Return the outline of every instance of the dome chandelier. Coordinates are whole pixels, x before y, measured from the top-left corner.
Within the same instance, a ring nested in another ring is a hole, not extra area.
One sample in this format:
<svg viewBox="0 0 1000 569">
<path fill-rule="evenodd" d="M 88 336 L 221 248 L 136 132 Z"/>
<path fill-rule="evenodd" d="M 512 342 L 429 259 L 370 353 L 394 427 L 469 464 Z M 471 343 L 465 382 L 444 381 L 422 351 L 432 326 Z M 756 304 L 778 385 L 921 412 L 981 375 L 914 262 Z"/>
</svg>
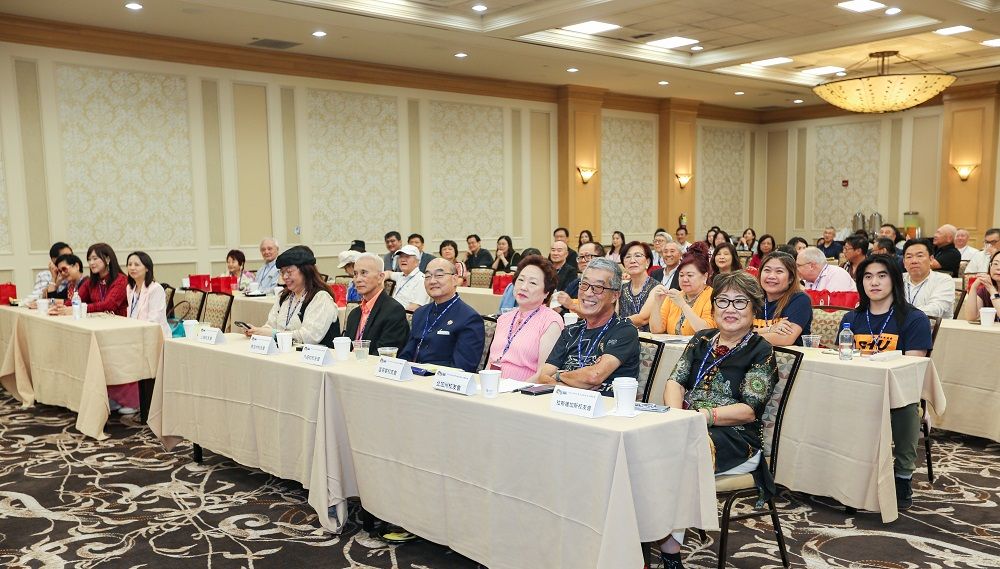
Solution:
<svg viewBox="0 0 1000 569">
<path fill-rule="evenodd" d="M 858 113 L 881 113 L 899 111 L 914 107 L 934 97 L 943 91 L 955 81 L 956 77 L 941 70 L 929 71 L 920 63 L 900 55 L 898 51 L 881 51 L 870 53 L 868 58 L 853 67 L 859 67 L 872 60 L 876 60 L 876 73 L 872 75 L 831 81 L 813 87 L 813 91 L 820 97 L 834 106 Z M 889 60 L 894 57 L 918 67 L 920 72 L 912 73 L 889 73 Z"/>
</svg>

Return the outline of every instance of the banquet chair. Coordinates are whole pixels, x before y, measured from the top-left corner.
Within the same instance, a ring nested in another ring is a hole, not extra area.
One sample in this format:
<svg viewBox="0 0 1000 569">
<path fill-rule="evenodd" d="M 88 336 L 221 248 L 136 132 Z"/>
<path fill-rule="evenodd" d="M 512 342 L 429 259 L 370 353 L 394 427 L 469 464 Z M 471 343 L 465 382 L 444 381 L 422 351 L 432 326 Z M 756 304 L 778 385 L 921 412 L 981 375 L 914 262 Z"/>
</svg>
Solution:
<svg viewBox="0 0 1000 569">
<path fill-rule="evenodd" d="M 481 370 L 487 367 L 490 349 L 495 333 L 497 325 L 497 319 L 490 316 L 482 316 L 485 330 L 485 338 L 483 352 L 479 368 Z"/>
<path fill-rule="evenodd" d="M 657 373 L 664 347 L 664 343 L 660 341 L 643 337 L 639 337 L 640 347 L 640 365 L 637 379 L 638 383 L 637 398 L 642 402 L 648 402 L 650 393 Z"/>
<path fill-rule="evenodd" d="M 346 286 L 353 282 L 353 278 L 349 276 L 345 275 L 339 275 L 334 278 L 334 284 L 338 284 Z"/>
<path fill-rule="evenodd" d="M 176 290 L 173 296 L 174 304 L 173 317 L 179 320 L 192 319 L 196 319 L 200 316 L 205 300 L 206 293 L 200 290 L 186 289 L 182 288 Z"/>
<path fill-rule="evenodd" d="M 955 310 L 953 316 L 954 319 L 959 319 L 962 313 L 963 305 L 967 297 L 968 291 L 963 289 L 962 291 L 956 290 L 955 293 Z"/>
<path fill-rule="evenodd" d="M 407 309 L 405 311 L 406 315 L 406 319 L 409 326 L 412 328 L 412 322 L 414 311 Z"/>
<path fill-rule="evenodd" d="M 391 297 L 394 291 L 396 285 L 396 281 L 391 279 L 386 278 L 384 282 L 384 289 L 386 293 Z"/>
<path fill-rule="evenodd" d="M 927 403 L 925 399 L 920 399 L 921 419 L 921 430 L 924 438 L 925 454 L 925 459 L 928 476 L 928 481 L 933 485 L 934 479 L 932 460 L 932 443 L 930 433 L 931 426 L 929 413 L 927 409 Z M 930 322 L 932 339 L 932 349 L 928 351 L 927 357 L 930 357 L 936 337 L 942 321 L 941 317 L 928 317 Z"/>
<path fill-rule="evenodd" d="M 359 302 L 347 302 L 345 308 L 345 316 L 346 314 L 348 317 L 354 309 L 361 305 Z M 346 321 L 345 325 L 346 327 Z M 346 320 L 346 315 L 345 319 Z"/>
<path fill-rule="evenodd" d="M 753 251 L 744 251 L 740 250 L 742 251 L 737 251 L 737 256 L 739 259 L 742 267 L 747 267 L 753 255 Z"/>
<path fill-rule="evenodd" d="M 846 307 L 822 306 L 824 307 L 813 307 L 813 318 L 811 326 L 811 333 L 821 335 L 821 345 L 825 347 L 835 347 L 837 344 L 837 338 L 840 328 L 840 323 L 845 313 L 854 310 Z"/>
<path fill-rule="evenodd" d="M 962 260 L 960 263 L 958 273 L 958 278 L 965 280 L 964 279 L 965 271 L 970 261 L 966 260 Z"/>
<path fill-rule="evenodd" d="M 203 322 L 207 322 L 213 327 L 225 331 L 231 311 L 232 305 L 235 298 L 231 295 L 219 292 L 209 292 L 206 297 L 202 308 L 202 312 L 199 320 Z"/>
<path fill-rule="evenodd" d="M 165 296 L 166 315 L 173 314 L 173 300 L 175 289 L 170 285 L 166 283 L 160 283 L 164 290 Z"/>
<path fill-rule="evenodd" d="M 474 268 L 470 270 L 470 286 L 476 288 L 492 288 L 492 284 L 494 273 L 494 269 L 488 268 Z"/>
<path fill-rule="evenodd" d="M 328 274 L 326 274 L 320 273 L 319 275 L 321 279 L 325 282 L 329 282 L 330 278 Z"/>
</svg>

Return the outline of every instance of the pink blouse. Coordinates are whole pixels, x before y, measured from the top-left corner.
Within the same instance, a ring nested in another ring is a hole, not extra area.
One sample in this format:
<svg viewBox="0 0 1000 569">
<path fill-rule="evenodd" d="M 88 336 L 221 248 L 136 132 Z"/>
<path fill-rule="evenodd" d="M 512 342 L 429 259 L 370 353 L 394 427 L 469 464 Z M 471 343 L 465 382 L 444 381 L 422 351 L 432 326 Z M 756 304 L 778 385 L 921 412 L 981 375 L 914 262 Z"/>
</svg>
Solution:
<svg viewBox="0 0 1000 569">
<path fill-rule="evenodd" d="M 519 380 L 527 380 L 537 373 L 540 339 L 553 323 L 557 324 L 560 330 L 565 326 L 560 315 L 547 306 L 541 306 L 532 316 L 532 311 L 524 313 L 517 309 L 509 311 L 499 317 L 489 356 L 488 368 L 501 370 L 501 377 Z"/>
</svg>

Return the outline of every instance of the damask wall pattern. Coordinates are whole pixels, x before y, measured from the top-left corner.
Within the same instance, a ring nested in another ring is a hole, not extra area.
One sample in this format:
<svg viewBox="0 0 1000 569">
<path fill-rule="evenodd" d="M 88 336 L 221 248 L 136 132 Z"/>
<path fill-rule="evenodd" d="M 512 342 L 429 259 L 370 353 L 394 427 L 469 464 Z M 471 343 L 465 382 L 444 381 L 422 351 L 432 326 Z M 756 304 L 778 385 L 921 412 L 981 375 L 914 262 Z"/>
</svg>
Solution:
<svg viewBox="0 0 1000 569">
<path fill-rule="evenodd" d="M 483 235 L 499 235 L 505 233 L 504 158 L 504 115 L 501 107 L 438 101 L 430 101 L 429 106 L 429 187 L 424 188 L 435 207 L 429 208 L 430 226 L 440 235 L 465 235 L 471 233 Z"/>
<path fill-rule="evenodd" d="M 698 137 L 698 151 L 702 168 L 695 173 L 697 188 L 697 232 L 704 233 L 709 227 L 717 225 L 731 234 L 739 234 L 744 229 L 748 205 L 745 198 L 746 190 L 749 186 L 747 162 L 747 135 L 746 130 L 702 125 Z"/>
<path fill-rule="evenodd" d="M 818 126 L 815 131 L 815 180 L 813 212 L 813 227 L 850 227 L 853 214 L 861 209 L 867 214 L 877 209 L 877 193 L 879 180 L 881 125 L 878 121 Z M 842 187 L 842 180 L 849 180 L 848 188 Z"/>
<path fill-rule="evenodd" d="M 384 228 L 400 226 L 400 200 L 399 113 L 396 97 L 309 89 L 307 95 L 308 178 L 312 195 L 310 204 L 314 241 L 330 243 L 360 238 L 380 243 Z"/>
<path fill-rule="evenodd" d="M 0 253 L 8 253 L 12 252 L 9 221 L 9 211 L 7 191 L 5 179 L 5 166 L 2 153 L 0 153 Z"/>
<path fill-rule="evenodd" d="M 104 240 L 119 249 L 140 248 L 194 247 L 192 171 L 186 78 L 178 76 L 69 65 L 56 65 L 55 77 L 67 219 L 73 220 L 66 229 L 70 242 L 82 247 Z"/>
<path fill-rule="evenodd" d="M 657 194 L 656 167 L 656 137 L 655 122 L 648 120 L 603 116 L 602 122 L 601 161 L 598 174 L 601 178 L 601 225 L 603 234 L 609 234 L 614 231 L 622 231 L 630 240 L 632 235 L 648 236 L 656 228 Z"/>
</svg>

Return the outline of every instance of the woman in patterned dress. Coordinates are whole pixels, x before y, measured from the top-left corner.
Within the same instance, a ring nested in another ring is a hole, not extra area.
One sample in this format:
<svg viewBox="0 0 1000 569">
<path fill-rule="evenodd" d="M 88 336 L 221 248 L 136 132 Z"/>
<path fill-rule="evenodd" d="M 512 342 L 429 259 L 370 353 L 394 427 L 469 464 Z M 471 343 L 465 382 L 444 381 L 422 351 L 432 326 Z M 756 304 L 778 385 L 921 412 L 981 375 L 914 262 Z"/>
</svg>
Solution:
<svg viewBox="0 0 1000 569">
<path fill-rule="evenodd" d="M 710 275 L 710 268 L 707 247 L 702 241 L 691 246 L 678 265 L 678 279 L 680 290 L 668 289 L 661 285 L 654 288 L 648 301 L 651 305 L 649 326 L 652 333 L 663 333 L 679 335 L 692 335 L 699 331 L 716 326 L 712 317 L 711 297 L 713 288 L 707 285 Z"/>
<path fill-rule="evenodd" d="M 652 252 L 649 245 L 638 241 L 634 241 L 627 244 L 622 250 L 621 259 L 630 278 L 629 282 L 622 282 L 621 295 L 618 302 L 618 315 L 624 318 L 629 318 L 640 331 L 648 332 L 650 316 L 653 309 L 652 305 L 646 306 L 650 291 L 657 286 L 658 282 L 648 277 L 648 271 L 652 257 Z"/>
</svg>

